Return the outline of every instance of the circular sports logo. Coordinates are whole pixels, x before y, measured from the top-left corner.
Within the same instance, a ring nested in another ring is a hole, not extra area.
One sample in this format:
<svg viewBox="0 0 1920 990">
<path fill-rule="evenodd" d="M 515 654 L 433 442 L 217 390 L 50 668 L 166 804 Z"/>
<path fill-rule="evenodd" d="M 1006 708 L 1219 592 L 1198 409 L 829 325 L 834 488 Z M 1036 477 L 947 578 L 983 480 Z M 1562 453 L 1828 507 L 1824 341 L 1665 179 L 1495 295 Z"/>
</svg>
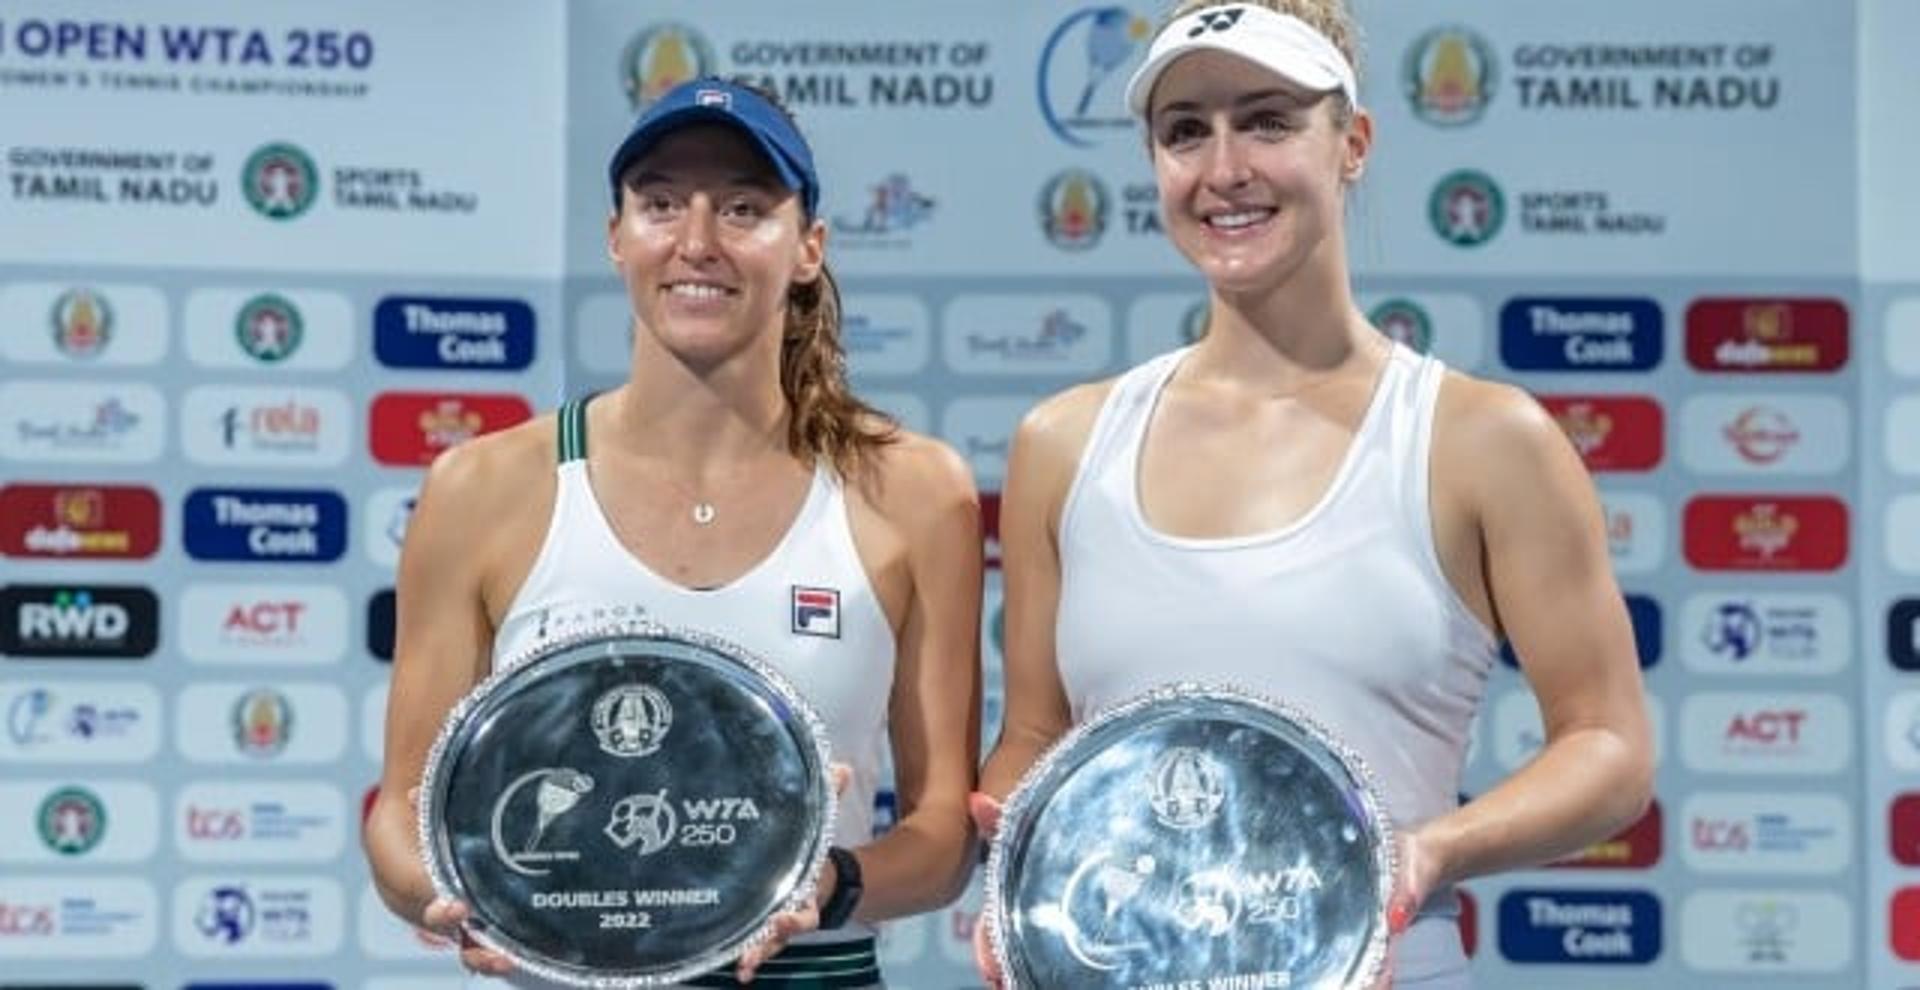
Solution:
<svg viewBox="0 0 1920 990">
<path fill-rule="evenodd" d="M 1435 187 L 1429 200 L 1429 219 L 1436 233 L 1451 244 L 1460 247 L 1477 247 L 1493 239 L 1503 225 L 1505 212 L 1504 199 L 1500 189 L 1491 177 L 1479 171 L 1461 170 L 1447 175 Z"/>
<path fill-rule="evenodd" d="M 36 818 L 39 834 L 44 844 L 55 852 L 67 856 L 78 856 L 96 847 L 105 833 L 106 813 L 103 803 L 90 792 L 77 787 L 63 787 L 48 795 L 40 805 Z"/>
<path fill-rule="evenodd" d="M 616 756 L 635 757 L 648 755 L 658 750 L 672 724 L 672 707 L 666 695 L 652 686 L 641 684 L 627 684 L 606 691 L 595 701 L 590 714 L 592 728 L 603 751 Z"/>
<path fill-rule="evenodd" d="M 1103 183 L 1093 173 L 1080 169 L 1069 169 L 1054 176 L 1042 189 L 1038 205 L 1043 233 L 1053 245 L 1064 250 L 1077 251 L 1089 249 L 1098 243 L 1108 226 L 1111 209 L 1111 198 Z"/>
<path fill-rule="evenodd" d="M 1038 96 L 1041 113 L 1051 133 L 1074 147 L 1091 148 L 1107 137 L 1134 135 L 1134 122 L 1120 95 L 1126 71 L 1146 49 L 1152 30 L 1149 20 L 1118 5 L 1091 6 L 1074 12 L 1055 27 L 1044 44 L 1038 71 Z"/>
<path fill-rule="evenodd" d="M 622 56 L 621 69 L 623 87 L 635 111 L 644 110 L 668 91 L 685 82 L 714 73 L 716 63 L 712 48 L 701 34 L 686 25 L 677 23 L 661 23 L 645 29 L 629 43 Z"/>
<path fill-rule="evenodd" d="M 1450 25 L 1426 32 L 1409 48 L 1403 63 L 1403 85 L 1415 116 L 1442 128 L 1472 124 L 1483 115 L 1492 97 L 1497 79 L 1497 64 L 1493 49 L 1483 38 L 1465 27 Z"/>
<path fill-rule="evenodd" d="M 274 364 L 286 359 L 299 347 L 303 334 L 303 320 L 299 311 L 291 301 L 277 294 L 266 293 L 254 296 L 243 305 L 235 319 L 235 334 L 239 347 L 251 357 L 265 364 Z"/>
<path fill-rule="evenodd" d="M 316 163 L 301 149 L 289 143 L 272 143 L 257 150 L 247 159 L 242 172 L 242 184 L 246 199 L 256 212 L 273 220 L 288 220 L 299 216 L 310 208 L 317 197 L 319 178 Z"/>
<path fill-rule="evenodd" d="M 1161 824 L 1183 831 L 1200 828 L 1214 821 L 1224 801 L 1224 771 L 1214 759 L 1202 750 L 1190 747 L 1177 747 L 1164 754 L 1157 762 L 1152 773 L 1150 805 Z"/>
<path fill-rule="evenodd" d="M 92 289 L 76 288 L 64 293 L 56 299 L 50 315 L 55 346 L 69 357 L 84 359 L 95 358 L 104 351 L 110 341 L 113 325 L 113 311 L 106 298 Z"/>
<path fill-rule="evenodd" d="M 1426 310 L 1413 300 L 1402 298 L 1391 298 L 1375 306 L 1369 314 L 1369 320 L 1381 333 L 1420 354 L 1429 353 L 1432 341 L 1432 321 Z"/>
</svg>

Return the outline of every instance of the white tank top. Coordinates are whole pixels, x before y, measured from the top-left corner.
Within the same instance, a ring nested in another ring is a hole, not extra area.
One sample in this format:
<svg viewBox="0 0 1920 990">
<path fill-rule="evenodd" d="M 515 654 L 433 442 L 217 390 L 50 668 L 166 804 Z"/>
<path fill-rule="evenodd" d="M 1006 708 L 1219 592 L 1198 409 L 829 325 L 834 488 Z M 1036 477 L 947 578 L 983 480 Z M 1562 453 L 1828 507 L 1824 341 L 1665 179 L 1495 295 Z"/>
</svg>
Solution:
<svg viewBox="0 0 1920 990">
<path fill-rule="evenodd" d="M 562 408 L 557 488 L 550 523 L 538 556 L 497 628 L 491 658 L 496 667 L 608 615 L 617 607 L 666 625 L 707 631 L 746 647 L 787 677 L 808 700 L 826 723 L 834 760 L 852 768 L 852 778 L 840 799 L 833 843 L 851 848 L 871 841 L 874 801 L 886 740 L 886 722 L 895 662 L 895 638 L 855 547 L 841 480 L 824 465 L 817 467 L 802 507 L 772 552 L 742 576 L 719 588 L 695 591 L 656 574 L 619 541 L 594 494 L 587 467 L 584 400 Z M 850 920 L 845 927 L 796 939 L 796 943 L 839 942 L 872 937 L 872 928 Z"/>
<path fill-rule="evenodd" d="M 1453 592 L 1434 549 L 1429 508 L 1429 457 L 1433 412 L 1444 367 L 1396 345 L 1335 480 L 1313 508 L 1282 530 L 1243 537 L 1188 540 L 1158 532 L 1147 522 L 1137 497 L 1139 452 L 1160 392 L 1190 348 L 1161 356 L 1126 373 L 1113 387 L 1096 421 L 1061 517 L 1061 587 L 1056 636 L 1059 671 L 1076 720 L 1158 686 L 1181 681 L 1231 683 L 1295 704 L 1346 741 L 1371 765 L 1395 823 L 1409 827 L 1454 809 L 1474 715 L 1498 652 L 1495 638 Z"/>
</svg>

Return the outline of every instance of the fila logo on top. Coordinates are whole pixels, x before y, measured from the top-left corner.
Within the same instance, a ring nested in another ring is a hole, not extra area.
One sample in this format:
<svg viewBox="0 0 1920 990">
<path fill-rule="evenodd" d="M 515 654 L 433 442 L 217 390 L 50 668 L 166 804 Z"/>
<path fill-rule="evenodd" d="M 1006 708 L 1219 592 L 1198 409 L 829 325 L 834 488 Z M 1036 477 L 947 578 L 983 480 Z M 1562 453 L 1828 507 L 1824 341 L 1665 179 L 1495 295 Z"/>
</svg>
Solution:
<svg viewBox="0 0 1920 990">
<path fill-rule="evenodd" d="M 1188 31 L 1187 37 L 1191 38 L 1196 37 L 1207 31 L 1222 32 L 1232 28 L 1244 14 L 1245 8 L 1235 7 L 1222 10 L 1208 11 L 1200 14 L 1200 22 Z"/>
<path fill-rule="evenodd" d="M 838 589 L 792 586 L 791 591 L 791 631 L 795 634 L 838 639 L 840 635 L 840 595 Z"/>
</svg>

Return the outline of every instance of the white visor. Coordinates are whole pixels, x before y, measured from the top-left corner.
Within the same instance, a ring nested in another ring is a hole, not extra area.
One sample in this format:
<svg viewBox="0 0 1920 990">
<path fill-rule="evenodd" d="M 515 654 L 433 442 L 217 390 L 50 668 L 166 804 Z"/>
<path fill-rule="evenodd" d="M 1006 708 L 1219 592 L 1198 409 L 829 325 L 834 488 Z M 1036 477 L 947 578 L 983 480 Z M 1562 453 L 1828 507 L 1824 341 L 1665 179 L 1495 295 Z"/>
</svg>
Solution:
<svg viewBox="0 0 1920 990">
<path fill-rule="evenodd" d="M 1356 76 L 1352 65 L 1326 35 L 1296 17 L 1251 4 L 1198 9 L 1168 24 L 1155 39 L 1143 64 L 1134 72 L 1126 91 L 1126 103 L 1133 114 L 1145 120 L 1153 87 L 1162 73 L 1177 59 L 1196 50 L 1216 50 L 1232 54 L 1267 69 L 1315 93 L 1342 92 L 1352 105 L 1358 105 Z"/>
</svg>

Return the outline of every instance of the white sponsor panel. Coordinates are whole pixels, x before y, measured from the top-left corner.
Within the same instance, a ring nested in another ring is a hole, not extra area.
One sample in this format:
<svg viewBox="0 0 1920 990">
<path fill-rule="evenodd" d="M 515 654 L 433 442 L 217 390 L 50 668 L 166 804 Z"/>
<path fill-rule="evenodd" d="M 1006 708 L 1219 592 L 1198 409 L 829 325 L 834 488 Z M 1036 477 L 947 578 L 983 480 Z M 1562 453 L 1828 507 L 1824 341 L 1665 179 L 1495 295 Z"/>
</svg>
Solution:
<svg viewBox="0 0 1920 990">
<path fill-rule="evenodd" d="M 1886 514 L 1886 548 L 1890 565 L 1904 575 L 1920 576 L 1920 494 L 1906 494 L 1890 499 Z"/>
<path fill-rule="evenodd" d="M 850 374 L 880 376 L 913 375 L 925 370 L 931 360 L 933 334 L 931 313 L 919 296 L 904 294 L 853 294 L 843 297 L 841 339 Z"/>
<path fill-rule="evenodd" d="M 174 887 L 172 932 L 177 950 L 195 958 L 281 958 L 327 956 L 337 952 L 343 941 L 345 906 L 341 885 L 334 878 L 318 875 L 197 875 Z"/>
<path fill-rule="evenodd" d="M 1835 594 L 1819 593 L 1709 591 L 1687 597 L 1680 612 L 1679 638 L 1682 658 L 1687 668 L 1711 674 L 1815 675 L 1835 673 L 1848 665 L 1853 649 L 1853 623 L 1849 603 Z"/>
<path fill-rule="evenodd" d="M 1850 965 L 1856 934 L 1851 906 L 1841 895 L 1823 891 L 1745 889 L 1696 891 L 1688 894 L 1681 905 L 1681 955 L 1690 969 L 1716 973 L 1761 974 L 1835 973 Z"/>
<path fill-rule="evenodd" d="M 340 789 L 328 784 L 271 781 L 242 784 L 198 782 L 183 787 L 176 797 L 173 820 L 176 849 L 189 861 L 220 863 L 315 863 L 336 860 L 345 845 L 347 829 L 347 802 Z"/>
<path fill-rule="evenodd" d="M 1907 297 L 1895 301 L 1888 309 L 1885 328 L 1885 338 L 1887 363 L 1896 375 L 1909 378 L 1920 378 L 1920 297 Z"/>
<path fill-rule="evenodd" d="M 160 818 L 157 792 L 150 785 L 136 781 L 41 778 L 0 782 L 0 833 L 9 837 L 0 846 L 0 863 L 41 865 L 118 864 L 143 863 L 157 851 Z"/>
<path fill-rule="evenodd" d="M 0 287 L 0 359 L 29 364 L 70 364 L 109 367 L 145 366 L 159 362 L 167 350 L 169 334 L 167 304 L 164 294 L 155 287 L 112 283 L 69 283 L 23 282 Z"/>
<path fill-rule="evenodd" d="M 336 466 L 346 461 L 354 434 L 351 410 L 345 393 L 331 389 L 208 385 L 188 389 L 181 408 L 182 450 L 188 460 L 210 466 L 258 466 L 280 468 L 320 468 Z"/>
<path fill-rule="evenodd" d="M 1887 704 L 1884 726 L 1884 739 L 1888 760 L 1894 769 L 1902 771 L 1920 771 L 1920 691 L 1902 691 L 1892 695 Z"/>
<path fill-rule="evenodd" d="M 147 463 L 159 459 L 165 451 L 167 408 L 162 392 L 148 385 L 91 381 L 11 381 L 0 384 L 0 459 L 82 463 Z"/>
<path fill-rule="evenodd" d="M 1601 496 L 1610 551 L 1615 571 L 1623 575 L 1636 575 L 1654 572 L 1663 564 L 1666 555 L 1667 529 L 1664 505 L 1660 499 L 1643 493 L 1602 492 Z"/>
<path fill-rule="evenodd" d="M 1112 358 L 1115 329 L 1112 308 L 1103 298 L 1088 294 L 966 295 L 950 301 L 941 313 L 941 335 L 946 366 L 963 375 L 1088 375 L 1104 369 Z"/>
<path fill-rule="evenodd" d="M 68 871 L 58 875 L 27 876 L 11 871 L 0 873 L 0 960 L 77 960 L 130 959 L 148 955 L 158 940 L 158 898 L 152 885 L 144 880 L 130 877 L 85 875 Z"/>
<path fill-rule="evenodd" d="M 314 764 L 336 761 L 344 751 L 348 728 L 347 703 L 341 688 L 328 683 L 244 682 L 200 683 L 188 686 L 179 695 L 176 742 L 180 752 L 192 762 L 238 764 Z"/>
<path fill-rule="evenodd" d="M 576 309 L 575 323 L 571 330 L 580 363 L 591 372 L 624 376 L 630 369 L 632 335 L 636 330 L 631 301 L 623 292 L 609 292 L 590 295 L 581 300 Z"/>
<path fill-rule="evenodd" d="M 1397 293 L 1363 292 L 1357 295 L 1357 304 L 1375 326 L 1409 347 L 1432 354 L 1452 368 L 1470 371 L 1481 365 L 1486 357 L 1487 320 L 1483 309 L 1475 299 L 1465 294 L 1414 292 Z"/>
<path fill-rule="evenodd" d="M 1545 744 L 1544 726 L 1537 700 L 1531 691 L 1523 687 L 1501 695 L 1493 705 L 1494 754 L 1499 764 L 1508 771 L 1516 770 L 1533 759 Z M 1664 707 L 1659 697 L 1650 695 L 1646 699 L 1656 766 L 1662 762 L 1664 753 Z"/>
<path fill-rule="evenodd" d="M 1690 469 L 1703 474 L 1747 475 L 1834 474 L 1846 467 L 1852 448 L 1850 414 L 1847 404 L 1838 397 L 1818 395 L 1763 394 L 1757 393 L 1719 393 L 1699 395 L 1686 400 L 1681 406 L 1679 438 L 1682 459 Z"/>
<path fill-rule="evenodd" d="M 1885 456 L 1890 469 L 1898 474 L 1909 476 L 1920 475 L 1920 394 L 1900 396 L 1890 403 L 1885 414 Z M 1916 335 L 1920 335 L 1920 325 L 1915 330 Z"/>
<path fill-rule="evenodd" d="M 941 435 L 969 464 L 980 488 L 987 491 L 998 490 L 1005 475 L 1011 439 L 1020 420 L 1033 406 L 1032 400 L 1024 397 L 969 397 L 957 399 L 948 405 L 943 417 Z"/>
<path fill-rule="evenodd" d="M 1847 804 L 1833 795 L 1768 792 L 1703 792 L 1690 795 L 1682 806 L 1680 843 L 1689 868 L 1703 872 L 1736 874 L 1757 873 L 1804 875 L 1837 874 L 1852 862 L 1853 825 Z"/>
<path fill-rule="evenodd" d="M 0 685 L 0 719 L 4 719 L 4 731 L 0 731 L 0 763 L 66 764 L 71 763 L 128 763 L 148 760 L 158 752 L 162 729 L 162 702 L 157 689 L 145 683 L 126 681 L 20 681 Z"/>
<path fill-rule="evenodd" d="M 377 566 L 385 568 L 395 568 L 417 498 L 417 489 L 410 486 L 379 489 L 367 498 L 365 511 L 361 513 L 362 527 L 361 541 L 369 560 Z"/>
<path fill-rule="evenodd" d="M 314 584 L 199 583 L 190 585 L 181 596 L 177 635 L 181 650 L 190 661 L 213 664 L 311 665 L 337 662 L 345 653 L 350 625 L 347 598 L 337 586 Z"/>
<path fill-rule="evenodd" d="M 912 393 L 902 392 L 876 391 L 859 388 L 860 397 L 875 408 L 894 417 L 904 429 L 926 435 L 932 432 L 932 419 L 927 402 L 920 396 Z"/>
<path fill-rule="evenodd" d="M 185 345 L 188 356 L 196 365 L 217 369 L 243 369 L 253 372 L 289 371 L 294 372 L 339 370 L 349 363 L 360 335 L 356 331 L 352 305 L 344 294 L 331 291 L 279 289 L 249 290 L 230 288 L 208 288 L 192 291 L 185 304 Z"/>
<path fill-rule="evenodd" d="M 1848 704 L 1837 695 L 1806 692 L 1701 692 L 1686 697 L 1681 711 L 1682 757 L 1688 768 L 1704 772 L 1767 775 L 1813 775 L 1833 773 L 1847 766 L 1855 724 Z"/>
<path fill-rule="evenodd" d="M 361 889 L 358 907 L 357 937 L 360 948 L 368 957 L 385 961 L 439 962 L 443 965 L 450 963 L 453 951 L 450 945 L 437 945 L 426 940 L 415 927 L 401 920 L 385 904 L 370 884 Z"/>
<path fill-rule="evenodd" d="M 1203 292 L 1188 293 L 1158 293 L 1143 295 L 1132 304 L 1127 315 L 1127 361 L 1130 365 L 1142 363 L 1161 354 L 1196 342 L 1203 333 L 1209 301 Z"/>
<path fill-rule="evenodd" d="M 385 716 L 389 693 L 389 685 L 385 680 L 367 689 L 362 699 L 361 708 L 361 739 L 363 752 L 370 761 L 376 764 L 384 763 L 384 736 Z"/>
</svg>

